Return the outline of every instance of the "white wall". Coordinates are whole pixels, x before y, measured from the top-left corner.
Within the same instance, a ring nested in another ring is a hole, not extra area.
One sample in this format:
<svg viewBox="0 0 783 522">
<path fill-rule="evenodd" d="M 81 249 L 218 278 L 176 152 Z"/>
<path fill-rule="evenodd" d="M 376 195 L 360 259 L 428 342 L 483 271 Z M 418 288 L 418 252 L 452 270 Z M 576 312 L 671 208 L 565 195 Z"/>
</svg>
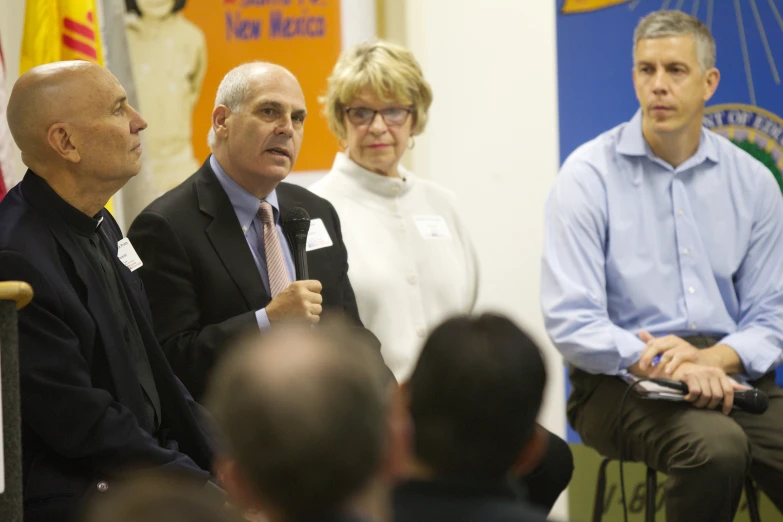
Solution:
<svg viewBox="0 0 783 522">
<path fill-rule="evenodd" d="M 0 41 L 2 47 L 6 70 L 6 93 L 10 95 L 11 88 L 18 77 L 20 52 L 24 18 L 25 0 L 0 0 Z M 25 167 L 22 163 L 20 154 L 17 148 L 13 146 L 13 158 L 16 174 L 15 179 L 21 179 L 25 171 Z"/>
<path fill-rule="evenodd" d="M 405 0 L 405 44 L 415 53 L 435 94 L 428 127 L 411 152 L 410 163 L 414 172 L 445 185 L 457 193 L 480 257 L 481 281 L 480 308 L 504 311 L 526 327 L 544 346 L 550 376 L 541 422 L 560 436 L 565 434 L 564 375 L 562 360 L 547 338 L 539 305 L 540 258 L 542 253 L 544 204 L 558 167 L 558 146 L 555 14 L 554 2 L 539 0 Z M 553 515 L 564 519 L 566 513 L 562 499 Z"/>
</svg>

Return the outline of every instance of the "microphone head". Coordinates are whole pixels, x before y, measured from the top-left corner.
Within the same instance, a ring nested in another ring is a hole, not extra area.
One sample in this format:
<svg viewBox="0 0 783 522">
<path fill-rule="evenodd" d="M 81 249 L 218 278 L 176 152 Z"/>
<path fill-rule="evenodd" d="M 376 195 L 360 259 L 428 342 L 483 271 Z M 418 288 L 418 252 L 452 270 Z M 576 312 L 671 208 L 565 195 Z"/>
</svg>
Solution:
<svg viewBox="0 0 783 522">
<path fill-rule="evenodd" d="M 294 236 L 302 235 L 306 236 L 309 230 L 310 224 L 310 218 L 308 212 L 304 209 L 300 207 L 294 207 L 287 210 L 283 215 L 282 224 L 284 232 Z"/>
<path fill-rule="evenodd" d="M 735 404 L 744 411 L 754 414 L 763 414 L 767 409 L 769 405 L 769 396 L 761 390 L 755 389 L 745 391 L 735 392 Z"/>
</svg>

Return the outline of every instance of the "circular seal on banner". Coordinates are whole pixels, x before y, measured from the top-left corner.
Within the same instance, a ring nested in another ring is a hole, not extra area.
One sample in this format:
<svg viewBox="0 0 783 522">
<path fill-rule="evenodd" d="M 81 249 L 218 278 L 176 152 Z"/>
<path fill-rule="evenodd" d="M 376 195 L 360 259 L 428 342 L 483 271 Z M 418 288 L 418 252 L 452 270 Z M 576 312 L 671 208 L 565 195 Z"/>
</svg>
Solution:
<svg viewBox="0 0 783 522">
<path fill-rule="evenodd" d="M 740 104 L 722 104 L 706 108 L 704 119 L 705 127 L 725 137 L 763 163 L 771 171 L 783 191 L 783 118 L 770 112 L 755 106 Z"/>
</svg>

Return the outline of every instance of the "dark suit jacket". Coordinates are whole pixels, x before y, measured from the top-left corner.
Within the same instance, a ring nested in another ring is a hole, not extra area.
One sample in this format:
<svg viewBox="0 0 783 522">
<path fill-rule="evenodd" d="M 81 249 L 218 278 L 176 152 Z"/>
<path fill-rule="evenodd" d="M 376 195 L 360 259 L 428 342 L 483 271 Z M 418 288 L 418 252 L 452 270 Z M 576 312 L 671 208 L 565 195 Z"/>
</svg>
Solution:
<svg viewBox="0 0 783 522">
<path fill-rule="evenodd" d="M 444 479 L 438 479 L 430 481 L 411 480 L 398 485 L 394 492 L 393 501 L 394 522 L 546 522 L 546 516 L 524 501 L 521 492 L 515 490 L 513 484 L 469 482 Z"/>
<path fill-rule="evenodd" d="M 173 369 L 197 400 L 203 395 L 209 371 L 226 345 L 243 332 L 258 329 L 255 312 L 267 306 L 271 299 L 265 288 L 231 203 L 207 160 L 198 171 L 179 186 L 157 199 L 134 220 L 128 235 L 144 265 L 139 271 L 144 282 L 154 318 L 155 333 Z M 286 209 L 299 206 L 307 210 L 312 219 L 321 218 L 333 242 L 333 246 L 307 252 L 309 278 L 321 281 L 324 314 L 336 309 L 360 323 L 355 297 L 347 275 L 347 252 L 343 242 L 337 213 L 329 202 L 298 186 L 282 183 L 276 189 L 282 215 Z"/>
<path fill-rule="evenodd" d="M 139 277 L 114 258 L 140 330 L 161 401 L 160 442 L 140 427 L 137 420 L 144 412 L 144 397 L 118 322 L 112 313 L 109 298 L 71 231 L 53 208 L 54 194 L 44 180 L 29 171 L 22 182 L 9 192 L 0 205 L 0 279 L 29 281 L 35 294 L 32 303 L 19 312 L 19 336 L 25 521 L 69 521 L 86 493 L 106 490 L 121 472 L 140 467 L 155 467 L 186 472 L 200 480 L 208 480 L 214 446 L 202 424 L 204 414 L 172 372 L 154 336 L 148 306 Z M 114 253 L 123 234 L 110 214 L 104 209 L 100 235 Z"/>
</svg>

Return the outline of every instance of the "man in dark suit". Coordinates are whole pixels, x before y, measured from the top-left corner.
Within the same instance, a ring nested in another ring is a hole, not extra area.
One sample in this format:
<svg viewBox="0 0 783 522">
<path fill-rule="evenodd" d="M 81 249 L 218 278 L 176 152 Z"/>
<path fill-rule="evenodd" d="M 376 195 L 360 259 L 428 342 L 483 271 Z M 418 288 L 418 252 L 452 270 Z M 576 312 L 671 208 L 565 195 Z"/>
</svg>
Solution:
<svg viewBox="0 0 783 522">
<path fill-rule="evenodd" d="M 294 166 L 302 142 L 306 115 L 305 98 L 296 78 L 284 68 L 270 63 L 255 62 L 242 65 L 227 73 L 218 88 L 209 139 L 212 154 L 192 177 L 151 204 L 134 221 L 128 233 L 145 265 L 140 270 L 155 319 L 155 332 L 173 369 L 197 400 L 202 396 L 208 374 L 226 344 L 243 331 L 265 329 L 277 322 L 296 319 L 317 323 L 323 309 L 338 310 L 359 322 L 354 294 L 347 276 L 347 256 L 336 212 L 330 203 L 302 188 L 282 182 Z M 281 218 L 292 207 L 303 207 L 311 217 L 307 258 L 311 280 L 296 281 L 291 249 L 282 228 Z"/>
<path fill-rule="evenodd" d="M 31 304 L 19 312 L 19 331 L 25 521 L 71 521 L 91 494 L 105 493 L 120 474 L 139 468 L 152 468 L 181 473 L 207 485 L 214 444 L 202 425 L 203 412 L 173 374 L 155 338 L 149 309 L 136 269 L 138 265 L 135 254 L 104 204 L 140 169 L 140 132 L 147 124 L 128 103 L 123 88 L 107 70 L 87 62 L 62 62 L 34 68 L 19 78 L 10 96 L 7 123 L 29 169 L 21 183 L 0 203 L 0 280 L 15 279 L 30 282 L 36 294 Z"/>
<path fill-rule="evenodd" d="M 488 314 L 476 318 L 458 317 L 448 320 L 434 330 L 426 342 L 410 380 L 404 387 L 413 421 L 414 451 L 411 479 L 397 487 L 394 497 L 394 522 L 446 521 L 543 522 L 547 517 L 527 502 L 537 500 L 520 491 L 517 476 L 523 476 L 533 470 L 544 452 L 548 435 L 535 421 L 541 405 L 546 378 L 543 359 L 535 343 L 515 325 L 504 317 Z"/>
</svg>

